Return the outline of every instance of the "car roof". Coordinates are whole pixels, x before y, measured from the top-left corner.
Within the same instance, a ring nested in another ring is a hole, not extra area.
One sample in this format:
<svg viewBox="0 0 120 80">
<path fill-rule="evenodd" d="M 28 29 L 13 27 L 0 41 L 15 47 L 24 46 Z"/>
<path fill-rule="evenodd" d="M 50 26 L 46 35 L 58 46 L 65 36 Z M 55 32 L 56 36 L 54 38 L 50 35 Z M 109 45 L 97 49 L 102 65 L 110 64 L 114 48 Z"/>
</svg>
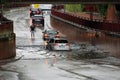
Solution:
<svg viewBox="0 0 120 80">
<path fill-rule="evenodd" d="M 55 40 L 66 40 L 69 41 L 67 39 L 63 38 L 52 38 Z"/>
<path fill-rule="evenodd" d="M 55 31 L 57 30 L 51 29 L 47 29 L 44 31 Z"/>
<path fill-rule="evenodd" d="M 48 29 L 44 31 L 47 32 L 52 32 L 50 31 L 55 32 L 59 32 L 53 29 Z"/>
<path fill-rule="evenodd" d="M 44 15 L 41 14 L 37 15 L 37 14 L 32 17 L 40 17 Z"/>
<path fill-rule="evenodd" d="M 39 19 L 40 17 L 40 19 L 44 16 L 42 15 L 36 15 L 32 16 L 32 19 Z"/>
</svg>

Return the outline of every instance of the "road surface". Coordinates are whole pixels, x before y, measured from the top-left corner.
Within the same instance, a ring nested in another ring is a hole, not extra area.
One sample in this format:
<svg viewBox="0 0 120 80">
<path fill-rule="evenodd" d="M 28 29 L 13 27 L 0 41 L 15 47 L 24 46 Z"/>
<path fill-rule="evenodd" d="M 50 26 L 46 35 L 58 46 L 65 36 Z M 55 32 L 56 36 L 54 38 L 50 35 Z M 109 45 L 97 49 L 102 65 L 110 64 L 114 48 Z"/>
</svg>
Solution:
<svg viewBox="0 0 120 80">
<path fill-rule="evenodd" d="M 72 51 L 67 52 L 65 51 L 51 51 L 45 50 L 43 45 L 44 43 L 44 41 L 42 39 L 42 30 L 38 28 L 36 29 L 35 38 L 36 39 L 32 39 L 30 38 L 29 21 L 30 17 L 29 16 L 29 8 L 22 8 L 18 9 L 14 9 L 9 11 L 11 12 L 6 12 L 6 17 L 14 21 L 14 31 L 16 34 L 16 50 L 17 56 L 23 56 L 20 60 L 0 66 L 0 80 L 57 80 L 55 79 L 60 80 L 120 80 L 120 69 L 119 65 L 120 60 L 113 57 L 109 57 L 97 59 L 81 59 L 77 60 L 71 56 L 69 55 L 72 54 L 77 54 L 81 53 L 80 46 L 77 44 L 73 44 L 71 45 Z M 45 15 L 45 29 L 50 28 L 51 28 L 49 14 Z M 89 49 L 92 47 L 91 45 Z"/>
</svg>

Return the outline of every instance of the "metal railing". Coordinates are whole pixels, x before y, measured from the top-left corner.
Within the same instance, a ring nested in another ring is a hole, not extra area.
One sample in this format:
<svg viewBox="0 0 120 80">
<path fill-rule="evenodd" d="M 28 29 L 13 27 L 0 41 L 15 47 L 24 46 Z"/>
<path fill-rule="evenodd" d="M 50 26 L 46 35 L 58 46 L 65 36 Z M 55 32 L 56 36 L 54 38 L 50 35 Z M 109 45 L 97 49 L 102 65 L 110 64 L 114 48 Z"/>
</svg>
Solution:
<svg viewBox="0 0 120 80">
<path fill-rule="evenodd" d="M 53 15 L 61 18 L 69 21 L 80 25 L 87 26 L 89 28 L 99 29 L 100 30 L 112 32 L 120 32 L 120 21 L 116 22 L 118 21 L 103 20 L 98 19 L 94 19 L 90 20 L 90 18 L 83 17 L 79 17 L 71 14 L 69 13 L 61 12 L 60 9 L 64 8 L 62 7 L 59 6 L 59 7 L 56 6 L 52 8 L 51 13 Z"/>
</svg>

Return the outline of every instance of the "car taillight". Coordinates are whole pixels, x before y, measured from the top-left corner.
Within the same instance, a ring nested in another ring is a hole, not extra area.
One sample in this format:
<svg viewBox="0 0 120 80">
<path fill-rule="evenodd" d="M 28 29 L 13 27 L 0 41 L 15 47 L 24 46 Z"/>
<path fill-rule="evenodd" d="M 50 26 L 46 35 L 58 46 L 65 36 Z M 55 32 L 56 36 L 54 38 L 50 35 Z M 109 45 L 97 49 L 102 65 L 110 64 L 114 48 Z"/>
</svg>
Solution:
<svg viewBox="0 0 120 80">
<path fill-rule="evenodd" d="M 57 42 L 56 44 L 55 42 L 54 46 L 58 46 Z"/>
<path fill-rule="evenodd" d="M 67 42 L 66 46 L 70 46 L 69 42 L 68 44 Z"/>
<path fill-rule="evenodd" d="M 48 35 L 46 34 L 44 34 L 44 37 L 48 37 Z"/>
<path fill-rule="evenodd" d="M 31 9 L 30 12 L 31 13 L 32 13 Z"/>
<path fill-rule="evenodd" d="M 60 38 L 60 35 L 58 34 L 57 33 L 55 37 L 57 38 Z"/>
<path fill-rule="evenodd" d="M 42 12 L 38 11 L 35 13 L 39 14 Z"/>
<path fill-rule="evenodd" d="M 35 23 L 34 25 L 36 26 L 39 25 Z"/>
</svg>

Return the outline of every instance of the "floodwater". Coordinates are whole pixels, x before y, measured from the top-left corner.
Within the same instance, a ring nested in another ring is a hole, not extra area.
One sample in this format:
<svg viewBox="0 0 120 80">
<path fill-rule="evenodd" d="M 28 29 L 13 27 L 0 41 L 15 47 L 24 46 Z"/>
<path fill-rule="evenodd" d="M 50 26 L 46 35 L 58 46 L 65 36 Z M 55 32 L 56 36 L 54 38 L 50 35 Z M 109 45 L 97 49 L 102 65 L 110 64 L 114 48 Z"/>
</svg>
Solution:
<svg viewBox="0 0 120 80">
<path fill-rule="evenodd" d="M 51 16 L 51 23 L 52 27 L 58 30 L 63 34 L 65 35 L 67 39 L 71 42 L 82 43 L 80 42 L 91 43 L 94 45 L 95 45 L 106 52 L 106 53 L 110 53 L 109 54 L 118 58 L 120 58 L 120 38 L 116 37 L 114 37 L 106 35 L 102 32 L 98 32 L 98 33 L 97 37 L 96 34 L 95 36 L 96 32 L 88 30 L 89 31 L 87 31 L 83 29 L 78 28 L 72 25 L 64 23 L 65 22 L 61 22 L 55 19 L 54 20 Z"/>
</svg>

